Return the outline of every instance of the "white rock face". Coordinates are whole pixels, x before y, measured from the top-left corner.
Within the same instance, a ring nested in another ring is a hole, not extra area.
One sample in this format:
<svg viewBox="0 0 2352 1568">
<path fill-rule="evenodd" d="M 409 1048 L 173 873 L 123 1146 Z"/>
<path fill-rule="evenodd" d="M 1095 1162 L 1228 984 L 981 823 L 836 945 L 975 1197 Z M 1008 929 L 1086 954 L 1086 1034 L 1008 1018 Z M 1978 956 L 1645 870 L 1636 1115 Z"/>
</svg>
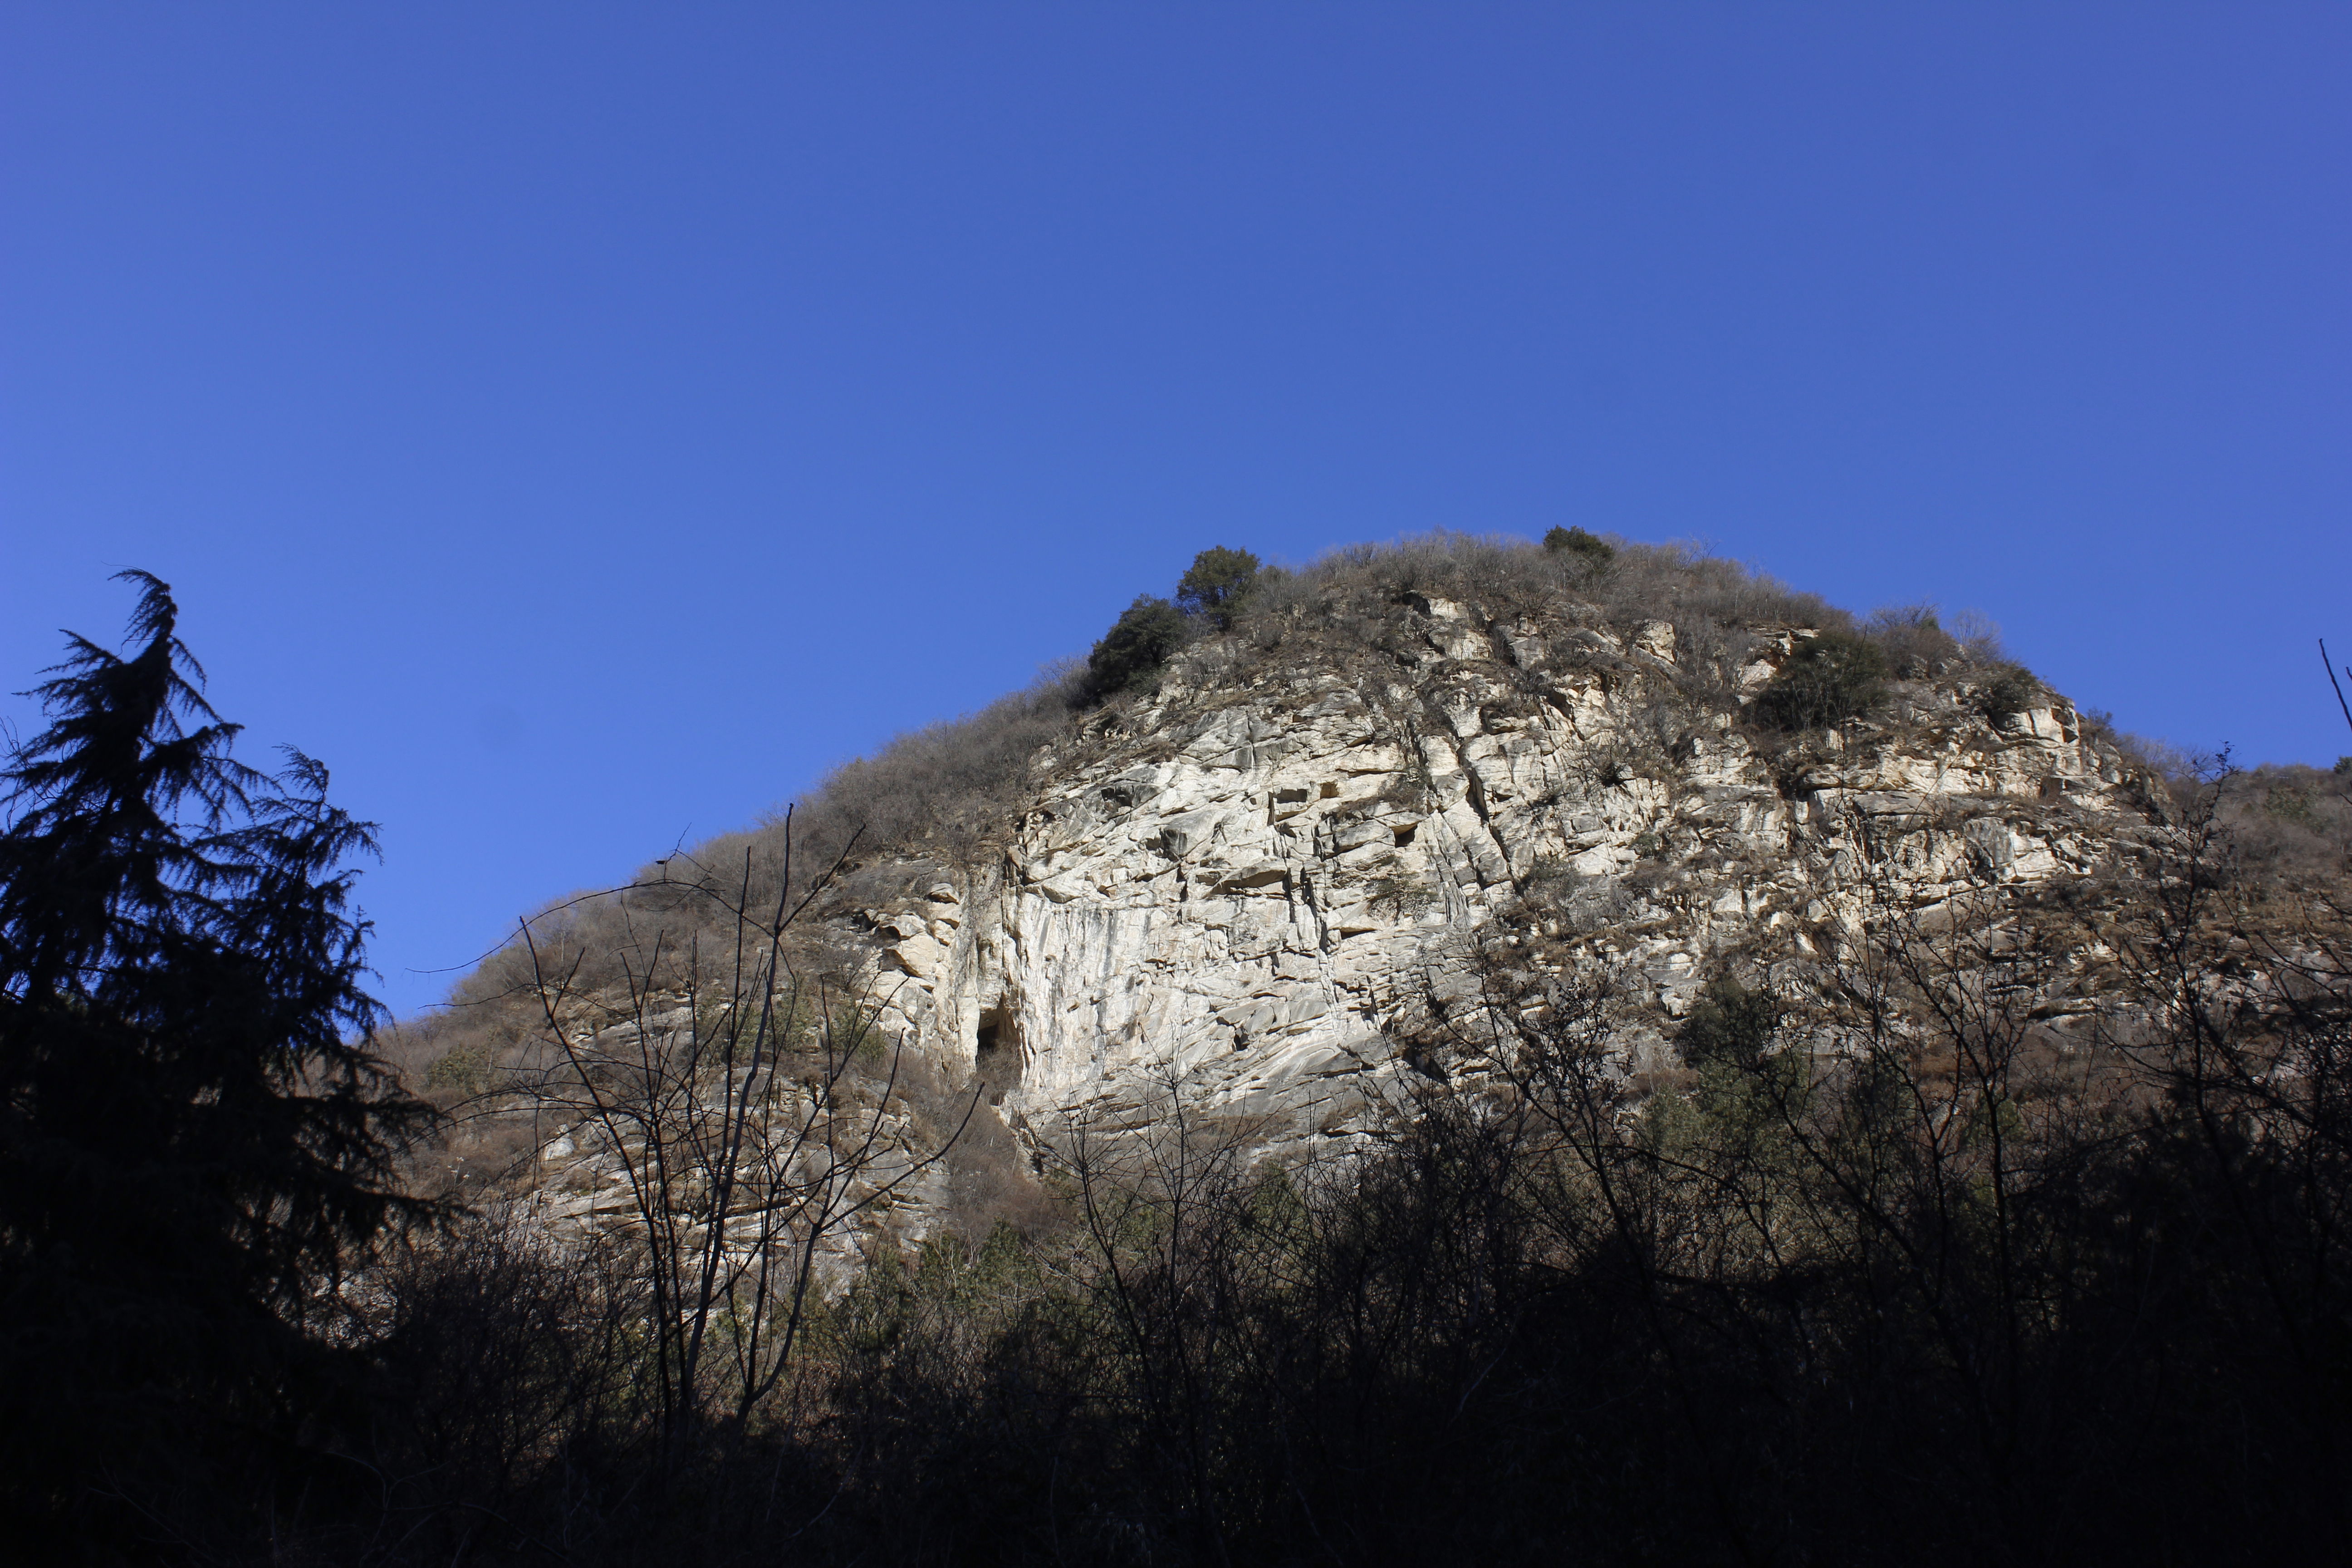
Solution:
<svg viewBox="0 0 2352 1568">
<path fill-rule="evenodd" d="M 1678 1015 L 1726 956 L 1852 916 L 1866 873 L 1925 908 L 1969 880 L 2027 881 L 2082 874 L 2142 807 L 2117 753 L 2088 739 L 2064 701 L 1992 723 L 1947 694 L 1904 687 L 1885 719 L 1767 759 L 1728 716 L 1675 702 L 1676 628 L 1651 620 L 1626 637 L 1571 625 L 1488 625 L 1475 607 L 1427 598 L 1410 616 L 1421 642 L 1370 679 L 1301 665 L 1240 688 L 1181 672 L 1091 749 L 1064 761 L 1000 859 L 871 915 L 886 1022 L 959 1075 L 977 1071 L 1016 1119 L 1129 1113 L 1176 1084 L 1207 1114 L 1244 1119 L 1268 1145 L 1349 1132 L 1402 1065 L 1383 1026 L 1423 984 L 1458 984 L 1465 937 L 1533 881 L 1570 891 L 1595 942 L 1649 979 L 1663 1020 Z M 1737 674 L 1745 693 L 1763 684 L 1794 639 L 1781 634 Z"/>
</svg>

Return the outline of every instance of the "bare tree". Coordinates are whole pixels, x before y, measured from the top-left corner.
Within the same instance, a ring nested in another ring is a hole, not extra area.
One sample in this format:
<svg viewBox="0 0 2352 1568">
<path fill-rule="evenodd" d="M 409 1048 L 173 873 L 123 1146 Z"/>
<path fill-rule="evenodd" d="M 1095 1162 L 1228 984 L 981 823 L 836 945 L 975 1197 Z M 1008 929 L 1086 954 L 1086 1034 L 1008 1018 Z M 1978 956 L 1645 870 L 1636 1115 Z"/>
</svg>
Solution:
<svg viewBox="0 0 2352 1568">
<path fill-rule="evenodd" d="M 660 1430 L 672 1442 L 720 1415 L 739 1427 L 789 1377 L 820 1291 L 827 1249 L 844 1248 L 855 1221 L 891 1204 L 945 1153 L 970 1118 L 978 1089 L 953 1129 L 925 1142 L 897 1101 L 908 1046 L 880 1033 L 877 1004 L 853 987 L 794 972 L 785 932 L 835 876 L 849 848 L 793 902 L 789 813 L 776 904 L 764 921 L 750 909 L 754 879 L 750 848 L 734 898 L 708 893 L 708 878 L 690 889 L 720 900 L 731 928 L 731 951 L 713 956 L 699 930 L 679 945 L 657 931 L 639 956 L 623 954 L 624 997 L 600 1005 L 572 989 L 579 962 L 562 976 L 545 969 L 529 921 L 523 923 L 546 1039 L 562 1059 L 541 1093 L 574 1111 L 619 1162 L 629 1190 L 650 1309 L 649 1330 Z"/>
<path fill-rule="evenodd" d="M 2272 885 L 2237 862 L 2233 836 L 2220 809 L 2232 774 L 2225 755 L 2200 784 L 2149 880 L 2147 919 L 2117 939 L 2126 971 L 2146 1010 L 2137 1028 L 2116 1031 L 2118 1047 L 2161 1094 L 2174 1123 L 2191 1142 L 2223 1206 L 2229 1234 L 2272 1314 L 2295 1378 L 2297 1413 L 2331 1443 L 2342 1443 L 2346 1424 L 2333 1397 L 2302 1398 L 2337 1373 L 2342 1316 L 2352 1299 L 2352 913 L 2339 882 L 2312 889 Z"/>
<path fill-rule="evenodd" d="M 1172 1063 L 1131 1115 L 1084 1110 L 1066 1119 L 1062 1156 L 1096 1268 L 1095 1294 L 1109 1333 L 1113 1384 L 1150 1457 L 1150 1468 L 1169 1478 L 1173 1506 L 1214 1558 L 1226 1557 L 1218 1398 L 1229 1376 L 1244 1320 L 1235 1252 L 1247 1242 L 1246 1142 L 1234 1126 L 1203 1117 Z"/>
</svg>

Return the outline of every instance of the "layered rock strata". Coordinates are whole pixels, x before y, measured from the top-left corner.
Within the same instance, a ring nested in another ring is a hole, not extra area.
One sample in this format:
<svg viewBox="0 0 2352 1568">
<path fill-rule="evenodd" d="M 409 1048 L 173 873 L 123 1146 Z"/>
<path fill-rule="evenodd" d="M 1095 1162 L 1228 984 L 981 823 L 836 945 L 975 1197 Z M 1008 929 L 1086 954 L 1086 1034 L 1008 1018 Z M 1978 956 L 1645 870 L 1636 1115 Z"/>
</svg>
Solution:
<svg viewBox="0 0 2352 1568">
<path fill-rule="evenodd" d="M 1279 663 L 1237 684 L 1230 673 L 1179 668 L 1158 691 L 1058 764 L 1002 854 L 863 915 L 885 1025 L 958 1077 L 979 1074 L 1014 1121 L 1142 1118 L 1172 1089 L 1202 1115 L 1232 1119 L 1268 1146 L 1354 1132 L 1403 1067 L 1393 1026 L 1401 1007 L 1431 986 L 1464 985 L 1465 938 L 1533 889 L 1654 1000 L 1649 1053 L 1706 979 L 1741 956 L 1803 952 L 1889 896 L 1928 911 L 1961 889 L 2084 877 L 2150 808 L 2126 761 L 2058 697 L 1995 719 L 1978 710 L 1967 676 L 1901 684 L 1879 717 L 1789 743 L 1750 730 L 1738 715 L 1808 628 L 1758 632 L 1724 701 L 1694 700 L 1675 626 L 1662 620 L 1614 630 L 1569 605 L 1557 619 L 1493 622 L 1475 606 L 1424 598 L 1405 612 L 1412 636 L 1375 661 Z"/>
</svg>

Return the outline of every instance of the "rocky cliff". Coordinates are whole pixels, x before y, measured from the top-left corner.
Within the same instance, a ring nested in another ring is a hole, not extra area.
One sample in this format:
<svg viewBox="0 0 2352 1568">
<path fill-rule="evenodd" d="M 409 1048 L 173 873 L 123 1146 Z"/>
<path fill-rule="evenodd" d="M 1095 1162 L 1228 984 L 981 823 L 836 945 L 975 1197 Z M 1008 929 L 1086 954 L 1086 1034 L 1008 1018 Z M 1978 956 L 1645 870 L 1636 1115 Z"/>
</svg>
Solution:
<svg viewBox="0 0 2352 1568">
<path fill-rule="evenodd" d="M 1654 1055 L 1701 983 L 1730 965 L 1806 952 L 1894 889 L 1915 909 L 1930 910 L 1961 888 L 2084 877 L 2147 807 L 2126 759 L 2053 694 L 2015 711 L 1989 716 L 1967 676 L 1902 682 L 1878 715 L 1798 739 L 1757 736 L 1738 713 L 1813 626 L 1759 627 L 1725 706 L 1689 700 L 1676 626 L 1655 618 L 1620 629 L 1574 599 L 1503 621 L 1491 606 L 1420 595 L 1394 610 L 1400 635 L 1380 660 L 1276 659 L 1241 678 L 1212 662 L 1186 667 L 1059 759 L 998 855 L 866 912 L 886 1022 L 959 1076 L 977 1072 L 1016 1120 L 1135 1114 L 1176 1087 L 1205 1115 L 1244 1120 L 1271 1144 L 1355 1131 L 1401 1066 L 1396 1016 L 1430 985 L 1465 987 L 1465 937 L 1539 889 L 1554 935 L 1569 922 L 1594 951 L 1643 978 L 1655 1009 L 1639 1050 Z"/>
<path fill-rule="evenodd" d="M 2346 1320 L 2352 763 L 2192 781 L 1921 610 L 1854 619 L 1719 563 L 1571 536 L 1562 550 L 1453 539 L 1348 554 L 1207 609 L 1139 600 L 1115 658 L 841 769 L 781 823 L 701 847 L 532 921 L 534 942 L 468 983 L 444 1061 L 487 1039 L 504 1052 L 464 1129 L 508 1128 L 520 1196 L 386 1274 L 387 1342 L 477 1352 L 494 1399 L 508 1365 L 612 1368 L 523 1430 L 557 1433 L 561 1509 L 577 1487 L 570 1412 L 667 1408 L 679 1389 L 759 1439 L 743 1499 L 812 1474 L 804 1517 L 843 1516 L 840 1555 L 1265 1562 L 1546 1553 L 1709 1559 L 2097 1558 L 2103 1542 L 2320 1539 L 2334 1528 L 2328 1335 Z M 477 1304 L 541 1277 L 509 1339 L 482 1338 Z M 2234 1469 L 2213 1479 L 2212 1413 L 2229 1416 Z"/>
<path fill-rule="evenodd" d="M 1289 581 L 1172 659 L 1151 688 L 1052 727 L 950 847 L 937 829 L 899 828 L 821 898 L 793 940 L 862 1001 L 880 1036 L 933 1069 L 932 1081 L 978 1089 L 1035 1149 L 1075 1123 L 1130 1128 L 1163 1113 L 1171 1095 L 1234 1139 L 1277 1157 L 1360 1134 L 1397 1107 L 1422 1058 L 1412 1021 L 1479 986 L 1479 944 L 1516 928 L 1604 963 L 1633 994 L 1618 1035 L 1632 1071 L 1671 1067 L 1675 1024 L 1707 982 L 1732 973 L 1801 987 L 1806 963 L 1895 909 L 1928 919 L 1954 895 L 2042 890 L 2087 880 L 2159 818 L 2150 778 L 2103 730 L 1981 645 L 1967 648 L 1916 614 L 1874 628 L 1890 676 L 1859 713 L 1809 729 L 1765 720 L 1780 670 L 1821 638 L 1857 640 L 1848 617 L 1730 567 L 1669 551 L 1633 552 L 1606 573 L 1517 547 L 1442 540 L 1419 550 L 1361 553 Z M 614 1137 L 600 1138 L 575 1094 L 534 1107 L 531 1172 L 551 1214 L 583 1220 L 631 1215 Z M 620 1005 L 613 985 L 563 1024 L 597 1052 L 689 1028 L 698 1008 L 678 994 Z M 947 1164 L 908 1182 L 896 1225 L 918 1234 L 950 1203 Z M 929 1129 L 885 1109 L 890 1131 L 866 1182 L 904 1177 Z"/>
</svg>

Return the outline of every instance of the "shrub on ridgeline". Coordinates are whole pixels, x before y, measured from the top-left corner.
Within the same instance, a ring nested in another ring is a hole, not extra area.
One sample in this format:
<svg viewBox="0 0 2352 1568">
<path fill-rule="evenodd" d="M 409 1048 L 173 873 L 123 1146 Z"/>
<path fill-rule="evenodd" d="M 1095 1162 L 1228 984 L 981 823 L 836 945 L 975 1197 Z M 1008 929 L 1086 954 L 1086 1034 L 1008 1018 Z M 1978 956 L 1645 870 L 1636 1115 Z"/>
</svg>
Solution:
<svg viewBox="0 0 2352 1568">
<path fill-rule="evenodd" d="M 1887 668 L 1885 657 L 1873 641 L 1848 632 L 1829 629 L 1798 645 L 1754 703 L 1759 718 L 1779 729 L 1796 731 L 1833 726 L 1867 712 L 1882 700 Z"/>
<path fill-rule="evenodd" d="M 1879 647 L 1893 674 L 1905 679 L 1917 679 L 1930 676 L 1965 657 L 1961 642 L 1942 627 L 1937 612 L 1932 605 L 1918 605 L 1882 607 L 1865 621 L 1863 633 Z"/>
<path fill-rule="evenodd" d="M 1257 582 L 1262 568 L 1258 558 L 1250 552 L 1217 546 L 1199 552 L 1178 584 L 1174 602 L 1185 614 L 1200 618 L 1221 631 L 1230 629 L 1236 613 Z"/>
<path fill-rule="evenodd" d="M 1612 563 L 1616 555 L 1615 548 L 1606 541 L 1580 527 L 1555 527 L 1548 531 L 1542 542 L 1546 552 L 1567 559 L 1589 570 L 1596 570 Z"/>
<path fill-rule="evenodd" d="M 1147 595 L 1139 596 L 1090 652 L 1080 689 L 1083 701 L 1095 705 L 1119 694 L 1152 685 L 1161 668 L 1184 641 L 1187 628 L 1184 614 L 1168 600 Z"/>
<path fill-rule="evenodd" d="M 1975 689 L 1975 703 L 1980 712 L 1997 721 L 2035 707 L 2044 700 L 2042 684 L 2023 666 L 2011 662 L 1997 663 Z"/>
</svg>

